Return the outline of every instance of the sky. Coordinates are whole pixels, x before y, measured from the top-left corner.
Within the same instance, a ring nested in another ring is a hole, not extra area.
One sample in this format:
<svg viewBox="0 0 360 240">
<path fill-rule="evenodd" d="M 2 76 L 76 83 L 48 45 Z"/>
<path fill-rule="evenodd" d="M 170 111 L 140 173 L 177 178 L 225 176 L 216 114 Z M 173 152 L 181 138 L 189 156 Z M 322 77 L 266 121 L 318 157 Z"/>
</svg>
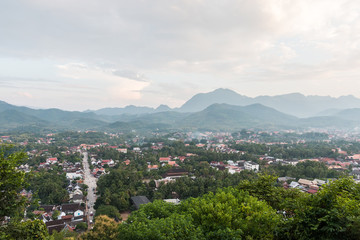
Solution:
<svg viewBox="0 0 360 240">
<path fill-rule="evenodd" d="M 360 98 L 360 0 L 181 0 L 126 0 L 0 0 L 0 100 L 17 105 L 39 108 L 57 108 L 69 110 L 99 109 L 105 107 L 123 107 L 129 105 L 156 107 L 162 103 L 177 108 L 194 95 L 201 92 L 209 92 L 219 88 L 229 88 L 245 96 L 275 95 L 298 92 L 308 95 L 334 96 L 353 95 Z"/>
</svg>

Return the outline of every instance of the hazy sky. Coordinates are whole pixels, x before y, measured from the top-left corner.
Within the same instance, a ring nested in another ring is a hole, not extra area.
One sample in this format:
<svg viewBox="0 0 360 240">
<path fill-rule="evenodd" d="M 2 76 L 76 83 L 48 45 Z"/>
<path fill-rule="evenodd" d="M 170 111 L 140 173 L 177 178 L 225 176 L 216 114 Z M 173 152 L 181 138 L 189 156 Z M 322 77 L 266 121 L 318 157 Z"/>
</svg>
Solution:
<svg viewBox="0 0 360 240">
<path fill-rule="evenodd" d="M 298 92 L 308 95 L 325 95 L 338 96 L 351 94 L 360 98 L 360 1 L 330 0 L 186 0 L 180 1 L 170 0 L 0 0 L 0 99 L 13 104 L 44 108 L 53 107 L 71 110 L 97 109 L 104 107 L 122 107 L 130 104 L 155 107 L 162 103 L 175 107 L 181 105 L 196 93 L 212 91 L 217 88 L 229 88 L 246 96 L 271 95 Z"/>
</svg>

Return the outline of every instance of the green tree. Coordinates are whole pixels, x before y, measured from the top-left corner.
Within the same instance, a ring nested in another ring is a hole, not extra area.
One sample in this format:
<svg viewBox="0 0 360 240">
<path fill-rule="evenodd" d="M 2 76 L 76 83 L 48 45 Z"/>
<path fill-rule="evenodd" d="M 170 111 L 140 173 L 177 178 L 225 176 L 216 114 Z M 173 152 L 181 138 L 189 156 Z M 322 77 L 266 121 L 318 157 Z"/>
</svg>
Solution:
<svg viewBox="0 0 360 240">
<path fill-rule="evenodd" d="M 17 170 L 17 167 L 27 159 L 26 153 L 22 152 L 14 152 L 13 146 L 6 145 L 2 145 L 0 148 L 0 220 L 3 220 L 5 216 L 10 216 L 14 214 L 18 209 L 23 207 L 26 199 L 20 196 L 19 193 L 26 185 L 25 177 L 26 178 L 24 171 Z"/>
<path fill-rule="evenodd" d="M 119 239 L 119 233 L 118 229 L 119 225 L 116 221 L 110 218 L 105 215 L 102 215 L 95 218 L 95 223 L 93 229 L 81 235 L 80 238 L 82 240 L 96 240 L 100 239 L 105 240 L 110 240 Z"/>
<path fill-rule="evenodd" d="M 83 222 L 80 223 L 76 225 L 76 230 L 85 231 L 89 228 L 88 227 L 87 223 Z"/>
<path fill-rule="evenodd" d="M 360 185 L 354 182 L 351 178 L 347 177 L 332 182 L 323 187 L 316 195 L 312 195 L 299 201 L 298 206 L 294 212 L 294 217 L 288 220 L 284 232 L 279 235 L 286 239 L 356 239 L 360 239 Z"/>
<path fill-rule="evenodd" d="M 4 226 L 2 226 L 0 230 L 0 239 L 19 240 L 17 239 L 42 240 L 49 239 L 49 236 L 48 231 L 44 223 L 40 220 L 36 220 L 32 221 L 28 220 L 28 221 L 12 223 L 8 225 Z"/>
<path fill-rule="evenodd" d="M 95 216 L 105 215 L 111 218 L 118 220 L 122 219 L 121 218 L 120 214 L 118 210 L 115 206 L 109 205 L 101 205 L 97 208 Z"/>
</svg>

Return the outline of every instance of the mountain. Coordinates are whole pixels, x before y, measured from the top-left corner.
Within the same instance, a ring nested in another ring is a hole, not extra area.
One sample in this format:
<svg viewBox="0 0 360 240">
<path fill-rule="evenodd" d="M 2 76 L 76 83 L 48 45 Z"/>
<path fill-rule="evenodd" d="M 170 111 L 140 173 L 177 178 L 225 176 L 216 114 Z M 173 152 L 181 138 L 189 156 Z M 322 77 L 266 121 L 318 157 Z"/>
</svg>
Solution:
<svg viewBox="0 0 360 240">
<path fill-rule="evenodd" d="M 179 123 L 179 125 L 185 128 L 199 128 L 213 130 L 217 129 L 226 130 L 237 130 L 245 128 L 279 128 L 283 127 L 287 128 L 294 125 L 294 122 L 298 122 L 298 118 L 282 113 L 274 109 L 259 104 L 255 104 L 243 107 L 225 104 L 213 104 L 202 111 L 195 113 L 193 113 L 183 119 Z"/>
<path fill-rule="evenodd" d="M 320 116 L 331 116 L 335 115 L 341 111 L 343 110 L 341 109 L 329 108 L 331 109 L 327 109 L 318 113 L 314 115 L 315 117 Z"/>
<path fill-rule="evenodd" d="M 305 96 L 299 93 L 293 93 L 275 96 L 260 96 L 253 98 L 242 95 L 228 89 L 219 89 L 208 93 L 200 93 L 195 95 L 179 108 L 178 111 L 183 112 L 195 112 L 203 110 L 207 107 L 215 103 L 224 103 L 232 105 L 243 106 L 259 103 L 265 106 L 273 108 L 281 112 L 299 117 L 308 117 L 317 116 L 319 112 L 321 112 L 331 108 L 341 109 L 352 108 L 360 108 L 360 99 L 356 98 L 353 96 L 344 96 L 337 98 L 326 96 Z"/>
<path fill-rule="evenodd" d="M 352 109 L 347 109 L 340 111 L 339 111 L 333 115 L 333 116 L 348 120 L 360 121 L 360 108 L 350 108 Z"/>
<path fill-rule="evenodd" d="M 15 128 L 16 127 L 38 124 L 49 126 L 56 128 L 67 129 L 84 129 L 103 126 L 108 124 L 104 119 L 105 118 L 100 117 L 94 113 L 90 112 L 85 113 L 76 111 L 66 111 L 58 109 L 33 109 L 26 107 L 12 105 L 4 102 L 0 102 L 0 123 L 3 129 Z"/>
<path fill-rule="evenodd" d="M 162 104 L 158 106 L 154 111 L 155 112 L 162 112 L 171 111 L 172 110 L 169 106 Z"/>
<path fill-rule="evenodd" d="M 195 95 L 179 108 L 178 111 L 183 112 L 194 112 L 201 111 L 213 104 L 217 103 L 219 104 L 224 103 L 234 105 L 247 105 L 246 103 L 250 104 L 251 102 L 251 98 L 246 97 L 239 94 L 229 89 L 225 89 L 221 88 L 220 89 L 216 89 L 215 91 L 207 93 L 200 93 Z"/>
<path fill-rule="evenodd" d="M 270 129 L 298 129 L 321 128 L 340 128 L 353 129 L 360 125 L 360 108 L 352 108 L 344 110 L 338 108 L 327 110 L 328 114 L 307 118 L 299 118 L 260 103 L 246 104 L 242 106 L 237 104 L 256 100 L 266 102 L 267 105 L 275 105 L 279 108 L 290 110 L 305 110 L 312 105 L 317 105 L 314 109 L 328 105 L 324 103 L 334 102 L 348 107 L 350 99 L 356 104 L 357 99 L 350 96 L 337 98 L 313 96 L 307 97 L 300 94 L 289 94 L 272 97 L 266 96 L 251 98 L 240 95 L 233 91 L 225 89 L 219 89 L 211 93 L 196 95 L 185 105 L 176 111 L 165 105 L 160 105 L 157 109 L 142 107 L 129 106 L 122 109 L 123 114 L 115 115 L 106 115 L 112 113 L 102 109 L 104 116 L 94 112 L 65 111 L 58 109 L 33 109 L 26 107 L 16 106 L 0 101 L 0 130 L 6 130 L 37 131 L 42 129 L 57 130 L 84 130 L 115 131 L 129 131 L 136 130 L 143 131 L 162 130 L 166 131 L 171 130 L 224 130 L 229 131 L 247 128 Z M 188 111 L 205 106 L 214 101 L 218 101 L 225 94 L 225 101 L 236 102 L 232 104 L 222 103 L 211 104 L 200 111 L 193 112 Z M 127 114 L 123 113 L 126 108 Z"/>
<path fill-rule="evenodd" d="M 140 107 L 132 105 L 127 106 L 123 108 L 104 108 L 97 110 L 93 111 L 89 110 L 85 112 L 92 112 L 98 115 L 117 116 L 125 114 L 130 115 L 136 115 L 149 114 L 157 112 L 171 111 L 172 109 L 166 105 L 162 104 L 155 109 L 150 107 Z"/>
<path fill-rule="evenodd" d="M 154 109 L 149 107 L 139 107 L 132 105 L 130 105 L 123 108 L 103 108 L 98 110 L 92 111 L 98 115 L 115 115 L 128 114 L 133 115 L 142 114 L 146 114 L 154 112 Z"/>
<path fill-rule="evenodd" d="M 33 125 L 46 125 L 50 123 L 36 117 L 23 113 L 22 113 L 10 108 L 8 108 L 0 113 L 0 129 L 5 129 L 14 128 L 22 126 L 27 126 L 29 127 Z"/>
</svg>

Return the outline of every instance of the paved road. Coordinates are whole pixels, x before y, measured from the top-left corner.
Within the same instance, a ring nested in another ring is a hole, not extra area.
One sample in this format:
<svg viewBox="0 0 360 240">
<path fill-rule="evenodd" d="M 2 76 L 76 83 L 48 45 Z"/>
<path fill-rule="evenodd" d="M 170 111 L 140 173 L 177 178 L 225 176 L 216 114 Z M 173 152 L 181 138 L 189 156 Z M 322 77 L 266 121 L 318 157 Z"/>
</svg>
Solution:
<svg viewBox="0 0 360 240">
<path fill-rule="evenodd" d="M 89 216 L 92 211 L 94 215 L 95 213 L 95 211 L 93 207 L 96 200 L 96 193 L 92 190 L 97 188 L 96 187 L 97 178 L 96 178 L 91 174 L 88 161 L 88 154 L 87 152 L 83 152 L 83 158 L 84 178 L 84 183 L 89 186 L 87 196 L 88 201 L 87 202 L 87 206 L 89 206 L 89 208 L 87 208 L 88 222 L 88 223 L 93 220 L 93 216 Z"/>
</svg>

